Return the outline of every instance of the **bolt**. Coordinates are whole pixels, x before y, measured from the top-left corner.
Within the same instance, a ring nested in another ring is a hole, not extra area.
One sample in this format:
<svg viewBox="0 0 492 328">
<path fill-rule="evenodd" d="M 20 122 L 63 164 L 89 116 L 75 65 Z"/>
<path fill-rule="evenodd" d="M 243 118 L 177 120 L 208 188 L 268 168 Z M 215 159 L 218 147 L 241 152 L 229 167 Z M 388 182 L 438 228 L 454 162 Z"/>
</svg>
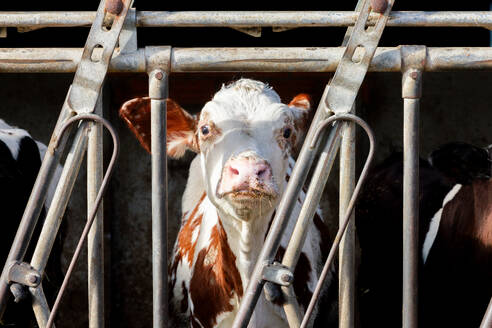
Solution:
<svg viewBox="0 0 492 328">
<path fill-rule="evenodd" d="M 283 273 L 285 274 L 282 274 L 280 278 L 281 278 L 281 280 L 285 283 L 289 283 L 291 282 L 293 277 L 291 277 L 293 276 L 287 273 Z"/>
<path fill-rule="evenodd" d="M 160 71 L 159 71 L 155 74 L 155 78 L 159 80 L 162 80 L 163 76 L 163 73 Z"/>
<path fill-rule="evenodd" d="M 384 13 L 387 7 L 387 1 L 385 0 L 371 0 L 370 2 L 373 11 L 381 14 Z"/>
<path fill-rule="evenodd" d="M 33 284 L 37 283 L 38 281 L 38 276 L 34 274 L 30 274 L 28 277 L 28 281 Z"/>
<path fill-rule="evenodd" d="M 105 4 L 105 7 L 106 11 L 114 15 L 119 15 L 121 12 L 123 8 L 123 4 L 121 0 L 107 0 Z"/>
</svg>

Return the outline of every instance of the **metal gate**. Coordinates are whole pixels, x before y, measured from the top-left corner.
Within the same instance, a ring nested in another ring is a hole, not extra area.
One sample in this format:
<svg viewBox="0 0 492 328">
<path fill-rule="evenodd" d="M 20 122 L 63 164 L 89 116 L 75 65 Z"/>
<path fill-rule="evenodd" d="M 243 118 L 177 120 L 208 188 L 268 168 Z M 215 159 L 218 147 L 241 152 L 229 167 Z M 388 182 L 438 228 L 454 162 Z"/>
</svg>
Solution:
<svg viewBox="0 0 492 328">
<path fill-rule="evenodd" d="M 152 138 L 152 225 L 154 310 L 153 315 L 154 328 L 167 326 L 167 243 L 167 173 L 165 143 L 165 116 L 169 74 L 180 72 L 335 72 L 347 50 L 343 48 L 176 48 L 169 46 L 137 47 L 137 27 L 231 27 L 255 35 L 263 27 L 274 27 L 278 30 L 306 26 L 355 26 L 362 7 L 354 12 L 191 12 L 141 12 L 128 8 L 127 0 L 116 16 L 122 15 L 125 20 L 120 22 L 119 47 L 114 53 L 108 49 L 101 39 L 91 46 L 88 54 L 81 49 L 54 48 L 0 49 L 0 73 L 71 73 L 79 70 L 84 75 L 84 59 L 93 62 L 107 62 L 108 72 L 147 73 L 149 77 L 149 95 L 152 100 L 152 135 L 158 138 Z M 377 47 L 366 63 L 366 52 L 356 43 L 350 58 L 355 63 L 365 62 L 371 72 L 402 72 L 402 97 L 404 101 L 404 226 L 403 327 L 417 327 L 417 317 L 417 232 L 414 228 L 418 223 L 419 100 L 421 96 L 423 72 L 470 70 L 490 70 L 492 66 L 492 48 L 433 48 L 422 46 Z M 97 12 L 74 12 L 0 13 L 0 27 L 31 28 L 57 26 L 89 26 L 99 19 L 99 26 L 105 26 L 104 0 Z M 492 29 L 492 12 L 392 12 L 385 26 L 424 26 L 481 27 Z M 332 145 L 327 153 L 326 163 L 333 162 L 336 149 L 341 141 L 341 187 L 340 218 L 350 217 L 349 200 L 355 187 L 354 124 L 340 125 L 332 130 Z M 354 232 L 352 222 L 344 239 L 337 237 L 341 243 L 340 260 L 340 276 L 345 276 L 340 293 L 340 327 L 354 327 L 355 272 L 352 265 L 354 254 Z M 90 234 L 89 247 L 95 251 L 89 255 L 94 259 L 94 266 L 89 269 L 90 327 L 103 327 L 103 273 L 100 259 L 102 231 L 100 225 Z M 96 189 L 102 179 L 100 159 L 88 173 L 92 177 L 91 188 Z M 89 113 L 96 106 L 99 90 L 84 82 L 82 86 L 92 90 L 90 94 L 91 104 L 84 110 Z M 48 322 L 49 310 L 46 304 L 40 304 L 41 309 L 35 313 L 41 326 Z M 376 25 L 381 15 L 373 10 L 361 27 Z M 102 158 L 100 142 L 95 142 L 100 146 L 90 146 L 89 156 L 94 159 Z M 2 275 L 0 295 L 4 298 L 11 281 Z M 55 131 L 58 136 L 69 115 L 66 108 Z M 488 327 L 492 324 L 492 310 L 490 306 L 481 326 Z M 79 162 L 85 144 L 71 151 Z M 241 319 L 254 309 L 251 305 L 238 315 Z M 31 293 L 40 300 L 38 285 L 31 287 Z M 358 121 L 350 116 L 344 116 L 336 112 L 341 119 Z M 98 87 L 102 84 L 106 72 L 102 69 Z M 93 116 L 84 117 L 79 115 L 78 119 L 99 120 Z M 22 261 L 22 256 L 13 256 L 7 264 L 13 260 Z M 71 90 L 72 95 L 79 91 L 82 96 L 89 91 Z M 47 186 L 40 185 L 38 192 L 42 194 Z M 53 214 L 54 219 L 63 212 L 64 208 Z M 259 294 L 259 284 L 254 292 L 247 295 Z M 85 128 L 79 128 L 81 136 L 86 133 Z M 74 181 L 66 181 L 70 190 Z M 80 136 L 80 143 L 86 143 L 85 137 Z M 58 201 L 66 204 L 66 198 Z M 237 323 L 239 327 L 248 323 Z M 100 132 L 94 138 L 101 138 Z"/>
</svg>

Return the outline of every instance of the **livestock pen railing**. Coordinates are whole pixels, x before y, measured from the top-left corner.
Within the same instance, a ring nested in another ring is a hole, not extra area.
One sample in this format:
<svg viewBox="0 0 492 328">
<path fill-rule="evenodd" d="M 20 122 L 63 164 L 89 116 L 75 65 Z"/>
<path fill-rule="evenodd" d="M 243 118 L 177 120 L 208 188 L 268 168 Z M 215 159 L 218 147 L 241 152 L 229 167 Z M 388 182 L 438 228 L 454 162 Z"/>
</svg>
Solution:
<svg viewBox="0 0 492 328">
<path fill-rule="evenodd" d="M 166 236 L 167 204 L 167 173 L 165 145 L 165 102 L 168 92 L 169 73 L 179 72 L 335 72 L 346 48 L 174 48 L 170 46 L 157 46 L 137 48 L 137 27 L 231 27 L 258 36 L 262 27 L 273 27 L 277 31 L 304 26 L 354 26 L 359 16 L 358 12 L 171 12 L 140 12 L 130 8 L 120 35 L 119 44 L 109 63 L 108 72 L 145 73 L 149 74 L 149 95 L 152 100 L 152 161 L 153 255 L 154 327 L 165 327 L 167 320 L 167 284 L 166 280 L 167 246 Z M 403 288 L 405 304 L 403 308 L 404 327 L 416 327 L 416 269 L 418 252 L 417 248 L 418 190 L 419 100 L 421 96 L 422 72 L 429 72 L 492 69 L 492 48 L 441 48 L 420 46 L 378 47 L 367 70 L 373 72 L 403 72 L 402 97 L 404 101 L 404 265 Z M 84 49 L 56 48 L 2 48 L 0 52 L 0 73 L 70 73 L 77 71 Z M 391 12 L 386 26 L 417 26 L 480 27 L 492 29 L 492 12 Z M 26 31 L 40 28 L 57 27 L 90 26 L 96 17 L 95 12 L 0 12 L 0 27 L 16 27 Z M 355 250 L 353 227 L 349 231 L 342 241 L 340 255 L 340 276 L 346 278 L 341 285 L 345 290 L 340 290 L 340 327 L 354 326 L 355 269 L 352 265 Z M 89 239 L 89 249 L 95 249 L 93 274 L 89 275 L 90 299 L 94 306 L 90 306 L 90 327 L 104 327 L 102 303 L 103 278 L 101 260 L 102 250 L 95 246 L 103 233 L 100 226 L 99 231 Z M 355 162 L 353 129 L 346 128 L 341 154 L 341 188 L 340 217 L 342 218 L 355 185 Z M 492 313 L 490 306 L 481 326 L 491 326 Z M 358 48 L 353 57 L 355 63 L 364 57 L 364 49 Z M 372 27 L 378 19 L 379 13 L 371 13 L 367 22 Z M 95 49 L 92 54 L 93 58 L 101 58 L 104 49 Z M 93 149 L 93 158 L 101 158 L 102 147 Z M 88 176 L 100 175 L 100 169 L 89 170 Z"/>
</svg>

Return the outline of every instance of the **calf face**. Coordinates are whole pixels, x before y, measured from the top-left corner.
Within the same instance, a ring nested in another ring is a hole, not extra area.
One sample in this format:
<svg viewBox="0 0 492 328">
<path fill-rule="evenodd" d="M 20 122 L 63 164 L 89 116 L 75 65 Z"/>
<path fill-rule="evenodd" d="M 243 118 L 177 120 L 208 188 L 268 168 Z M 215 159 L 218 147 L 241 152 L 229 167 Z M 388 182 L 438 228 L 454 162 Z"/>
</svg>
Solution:
<svg viewBox="0 0 492 328">
<path fill-rule="evenodd" d="M 247 79 L 242 79 L 221 88 L 203 108 L 199 115 L 193 117 L 173 101 L 168 100 L 167 129 L 167 151 L 170 157 L 179 158 L 189 149 L 200 155 L 200 166 L 207 195 L 214 205 L 225 213 L 239 220 L 249 221 L 271 211 L 276 205 L 285 185 L 285 178 L 289 155 L 292 149 L 302 137 L 306 124 L 310 103 L 308 96 L 300 94 L 287 105 L 280 102 L 280 96 L 264 83 Z M 148 131 L 148 121 L 142 121 L 150 112 L 150 100 L 146 98 L 138 98 L 125 103 L 120 112 L 146 149 L 150 150 L 150 137 Z"/>
</svg>

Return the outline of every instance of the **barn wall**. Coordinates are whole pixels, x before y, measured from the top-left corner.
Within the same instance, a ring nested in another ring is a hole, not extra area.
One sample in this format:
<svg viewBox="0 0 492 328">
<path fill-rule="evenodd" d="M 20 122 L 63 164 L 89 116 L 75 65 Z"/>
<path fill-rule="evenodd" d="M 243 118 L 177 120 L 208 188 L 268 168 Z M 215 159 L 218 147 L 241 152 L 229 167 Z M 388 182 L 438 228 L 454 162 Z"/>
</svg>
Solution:
<svg viewBox="0 0 492 328">
<path fill-rule="evenodd" d="M 115 175 L 111 183 L 110 193 L 105 200 L 106 226 L 106 255 L 108 286 L 107 294 L 108 316 L 113 327 L 150 327 L 152 320 L 151 240 L 151 187 L 150 156 L 142 149 L 117 116 L 118 105 L 133 95 L 145 95 L 147 76 L 110 75 L 105 90 L 105 114 L 116 128 L 120 136 L 122 150 Z M 456 73 L 424 73 L 424 87 L 421 112 L 421 154 L 425 155 L 433 148 L 446 141 L 465 141 L 480 145 L 492 143 L 492 115 L 490 97 L 492 78 L 491 72 L 460 72 Z M 73 76 L 69 74 L 60 75 L 46 74 L 2 74 L 0 78 L 1 115 L 7 122 L 28 129 L 36 139 L 48 142 L 67 90 Z M 215 75 L 193 74 L 177 74 L 171 76 L 170 93 L 183 107 L 196 112 L 205 101 L 224 83 L 243 76 L 256 78 L 269 82 L 279 93 L 284 101 L 288 102 L 297 92 L 308 92 L 317 102 L 329 76 L 322 74 L 224 74 Z M 402 122 L 401 75 L 394 73 L 370 73 L 365 81 L 359 101 L 359 113 L 375 130 L 378 144 L 377 159 L 382 159 L 392 151 L 402 149 Z M 82 257 L 63 303 L 60 315 L 60 326 L 87 327 L 86 260 Z M 183 160 L 169 161 L 169 247 L 172 248 L 180 218 L 180 201 L 187 177 L 187 168 L 192 157 L 188 155 Z M 68 231 L 63 266 L 67 267 L 86 216 L 84 166 L 75 188 L 74 196 L 69 204 Z M 335 178 L 330 181 L 323 205 L 328 216 L 336 214 L 337 195 Z M 363 136 L 359 143 L 359 156 L 363 153 L 367 145 Z M 110 142 L 106 142 L 106 161 L 110 155 Z"/>
</svg>

